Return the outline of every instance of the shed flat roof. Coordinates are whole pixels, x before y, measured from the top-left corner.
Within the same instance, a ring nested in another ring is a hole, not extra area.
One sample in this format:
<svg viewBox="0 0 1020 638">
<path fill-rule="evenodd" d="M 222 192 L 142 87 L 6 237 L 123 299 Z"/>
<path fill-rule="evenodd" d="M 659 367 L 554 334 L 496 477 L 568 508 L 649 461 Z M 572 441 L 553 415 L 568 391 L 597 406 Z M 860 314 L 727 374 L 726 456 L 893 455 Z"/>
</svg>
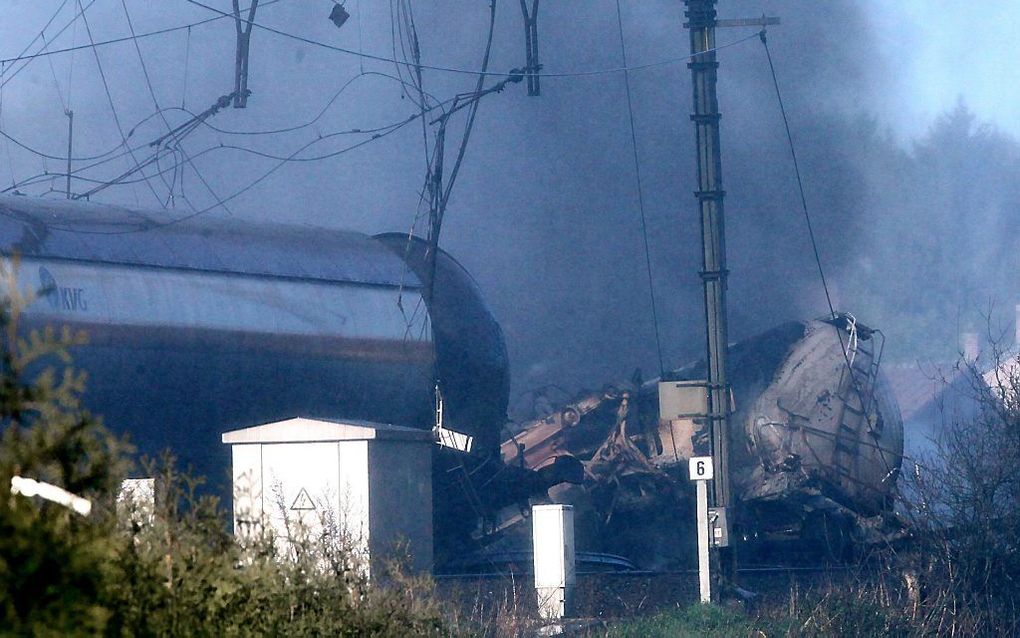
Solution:
<svg viewBox="0 0 1020 638">
<path fill-rule="evenodd" d="M 222 434 L 222 442 L 228 444 L 275 443 L 317 442 L 364 440 L 408 440 L 433 441 L 433 435 L 430 431 L 394 425 L 355 420 L 328 421 L 324 420 L 298 417 L 226 432 Z"/>
</svg>

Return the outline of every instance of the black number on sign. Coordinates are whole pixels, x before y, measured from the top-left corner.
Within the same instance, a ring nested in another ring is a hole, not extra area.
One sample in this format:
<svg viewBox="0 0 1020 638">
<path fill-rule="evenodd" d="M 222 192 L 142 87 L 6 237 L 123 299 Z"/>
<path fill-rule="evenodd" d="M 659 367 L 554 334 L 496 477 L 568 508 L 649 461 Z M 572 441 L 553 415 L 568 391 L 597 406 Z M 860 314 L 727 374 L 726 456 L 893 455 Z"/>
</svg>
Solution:
<svg viewBox="0 0 1020 638">
<path fill-rule="evenodd" d="M 699 476 L 704 476 L 706 472 L 705 469 L 705 461 L 698 461 L 696 464 L 696 474 Z"/>
</svg>

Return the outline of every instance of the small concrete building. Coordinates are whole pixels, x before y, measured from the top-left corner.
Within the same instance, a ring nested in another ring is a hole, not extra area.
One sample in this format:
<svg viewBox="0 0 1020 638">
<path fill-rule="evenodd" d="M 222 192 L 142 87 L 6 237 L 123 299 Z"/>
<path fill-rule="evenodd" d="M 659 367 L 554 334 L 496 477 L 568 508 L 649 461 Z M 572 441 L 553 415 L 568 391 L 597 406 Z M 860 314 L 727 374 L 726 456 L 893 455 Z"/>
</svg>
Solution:
<svg viewBox="0 0 1020 638">
<path fill-rule="evenodd" d="M 411 556 L 411 570 L 426 572 L 432 569 L 432 433 L 405 427 L 357 421 L 329 421 L 295 418 L 223 433 L 222 441 L 231 446 L 234 500 L 233 505 L 235 535 L 245 535 L 253 524 L 270 525 L 279 539 L 287 541 L 299 530 L 314 536 L 326 526 L 337 524 L 371 573 L 391 557 L 399 546 Z"/>
</svg>

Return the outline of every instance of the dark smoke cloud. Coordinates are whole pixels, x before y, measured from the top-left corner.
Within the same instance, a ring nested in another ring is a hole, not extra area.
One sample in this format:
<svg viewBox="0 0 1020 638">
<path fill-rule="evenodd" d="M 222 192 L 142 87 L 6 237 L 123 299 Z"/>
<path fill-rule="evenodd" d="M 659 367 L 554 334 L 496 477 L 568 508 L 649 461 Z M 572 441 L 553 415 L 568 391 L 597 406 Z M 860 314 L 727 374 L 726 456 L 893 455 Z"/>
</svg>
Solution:
<svg viewBox="0 0 1020 638">
<path fill-rule="evenodd" d="M 892 328 L 905 359 L 926 348 L 925 339 L 912 336 L 911 323 L 935 324 L 946 308 L 995 291 L 1014 300 L 1017 286 L 1002 270 L 1004 259 L 1016 266 L 1016 142 L 1000 134 L 951 123 L 936 124 L 931 135 L 905 148 L 892 139 L 871 104 L 896 82 L 894 60 L 881 53 L 864 5 L 846 0 L 823 2 L 771 1 L 766 9 L 784 20 L 768 32 L 797 147 L 820 251 L 837 305 Z M 544 80 L 542 97 L 527 97 L 522 85 L 485 98 L 444 226 L 443 245 L 473 273 L 506 332 L 513 366 L 515 394 L 552 382 L 571 391 L 627 378 L 639 366 L 647 377 L 658 373 L 623 76 L 609 74 Z M 720 52 L 720 85 L 730 278 L 731 337 L 738 340 L 785 320 L 821 315 L 827 311 L 799 204 L 786 139 L 761 43 L 751 40 Z M 665 365 L 674 366 L 700 356 L 703 341 L 699 233 L 695 199 L 689 70 L 679 63 L 633 72 L 631 85 Z M 227 204 L 235 216 L 381 232 L 411 228 L 424 175 L 421 127 L 417 123 L 359 150 L 324 162 L 287 164 L 259 186 Z M 225 129 L 266 129 L 310 120 L 341 85 L 362 70 L 395 73 L 394 66 L 314 48 L 255 29 L 253 33 L 249 109 L 222 111 L 211 122 Z M 140 42 L 159 104 L 201 110 L 232 88 L 233 25 L 224 21 L 193 29 L 189 50 L 185 32 Z M 356 81 L 313 126 L 284 136 L 237 137 L 202 129 L 184 144 L 192 155 L 225 142 L 287 155 L 304 142 L 340 129 L 372 127 L 402 119 L 416 110 L 394 81 L 369 75 Z M 615 68 L 621 65 L 614 1 L 543 3 L 539 17 L 542 59 L 548 72 Z M 389 5 L 364 1 L 347 5 L 355 16 L 339 32 L 327 19 L 330 2 L 284 2 L 259 9 L 258 21 L 318 40 L 387 56 L 392 53 Z M 415 3 L 424 62 L 459 68 L 478 67 L 488 14 L 485 2 Z M 47 60 L 39 59 L 5 89 L 3 128 L 59 157 L 63 152 L 65 123 Z M 680 1 L 622 2 L 630 64 L 683 56 L 688 48 Z M 91 53 L 75 53 L 72 94 L 79 152 L 108 146 L 118 138 Z M 100 52 L 125 129 L 154 110 L 133 46 L 118 45 Z M 273 161 L 216 149 L 195 161 L 218 196 L 231 193 L 273 166 Z M 502 72 L 524 64 L 523 28 L 517 2 L 500 2 L 491 68 Z M 139 33 L 213 15 L 189 4 L 178 8 L 128 2 Z M 23 3 L 5 32 L 19 50 L 49 15 Z M 442 99 L 474 88 L 474 77 L 426 70 L 425 86 Z M 96 40 L 125 34 L 124 14 L 114 4 L 88 13 Z M 154 206 L 154 198 L 141 186 L 106 190 L 102 200 Z M 13 147 L 10 166 L 18 179 L 45 168 L 40 159 Z M 723 17 L 761 15 L 760 2 L 720 2 Z M 184 190 L 200 208 L 214 199 L 189 171 Z M 165 130 L 157 117 L 138 128 L 133 140 L 150 140 Z M 963 266 L 949 249 L 962 227 L 966 241 L 954 247 L 976 256 Z M 66 96 L 70 57 L 52 61 Z M 746 29 L 719 32 L 720 44 L 746 36 Z M 0 182 L 9 180 L 5 150 L 0 150 Z M 938 286 L 919 285 L 936 278 L 932 273 L 954 272 Z M 323 151 L 341 147 L 345 138 L 317 145 Z M 182 112 L 170 111 L 170 122 L 184 121 Z M 126 158 L 105 174 L 127 168 Z"/>
</svg>

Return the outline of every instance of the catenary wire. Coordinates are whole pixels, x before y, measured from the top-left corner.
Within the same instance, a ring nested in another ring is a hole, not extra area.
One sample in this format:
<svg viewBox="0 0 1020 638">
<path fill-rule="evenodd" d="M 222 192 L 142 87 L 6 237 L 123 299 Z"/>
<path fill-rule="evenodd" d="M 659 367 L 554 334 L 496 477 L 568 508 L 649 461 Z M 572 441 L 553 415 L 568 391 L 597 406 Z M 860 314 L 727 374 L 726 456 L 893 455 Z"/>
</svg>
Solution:
<svg viewBox="0 0 1020 638">
<path fill-rule="evenodd" d="M 287 157 L 280 158 L 279 162 L 267 172 L 223 200 L 228 201 L 249 190 L 287 163 L 297 160 L 298 155 L 315 144 L 340 135 L 351 134 L 354 130 L 344 130 L 317 137 L 297 149 Z M 419 117 L 423 117 L 422 113 L 416 113 L 404 119 L 386 126 L 375 128 L 368 131 L 380 131 L 366 139 L 334 152 L 318 156 L 318 159 L 334 157 L 361 147 L 371 142 L 389 135 L 399 130 Z M 69 227 L 53 226 L 53 228 L 67 232 L 86 234 L 119 234 L 141 232 L 154 228 L 175 224 L 205 213 L 217 206 L 219 202 L 206 208 L 170 221 L 145 228 L 126 231 L 88 231 Z M 17 184 L 0 192 L 6 192 L 15 188 L 54 179 L 63 175 L 47 171 L 32 178 L 28 178 Z M 193 159 L 224 148 L 221 144 L 204 149 L 195 155 Z M 452 102 L 455 98 L 451 98 L 438 105 L 430 107 L 429 111 L 437 110 L 442 105 Z M 87 180 L 105 184 L 109 180 Z M 91 168 L 91 166 L 79 168 L 77 172 Z M 97 164 L 108 162 L 113 158 L 97 162 Z M 238 150 L 248 150 L 240 146 Z M 134 147 L 136 150 L 145 146 Z M 367 132 L 361 128 L 360 133 Z M 156 161 L 154 156 L 151 160 Z"/>
<path fill-rule="evenodd" d="M 201 124 L 214 131 L 225 135 L 240 136 L 259 136 L 281 134 L 296 131 L 311 126 L 320 120 L 346 89 L 355 82 L 363 77 L 377 76 L 393 80 L 407 87 L 407 82 L 391 74 L 373 71 L 366 71 L 351 78 L 340 87 L 312 119 L 304 123 L 282 128 L 261 130 L 235 130 L 220 128 L 204 120 Z M 194 117 L 194 113 L 186 109 L 167 109 L 171 110 L 180 110 Z M 437 104 L 442 103 L 435 96 L 427 94 Z"/>
<path fill-rule="evenodd" d="M 220 13 L 221 15 L 183 25 L 160 29 L 131 36 L 124 36 L 98 42 L 93 46 L 103 46 L 131 41 L 135 39 L 141 39 L 175 32 L 210 23 L 233 15 Z M 80 45 L 49 51 L 45 50 L 34 54 L 27 55 L 23 53 L 11 58 L 0 59 L 1 63 L 11 63 L 21 61 L 30 61 L 37 58 L 67 53 L 88 48 L 94 45 Z M 262 8 L 285 0 L 267 0 L 259 4 Z M 71 25 L 70 21 L 66 26 L 53 37 L 58 36 Z M 97 0 L 91 0 L 85 8 L 87 9 Z M 2 83 L 6 84 L 11 78 L 8 78 Z M 19 73 L 23 66 L 13 73 Z"/>
<path fill-rule="evenodd" d="M 608 68 L 569 72 L 544 72 L 533 74 L 539 77 L 562 78 L 593 76 L 640 70 L 676 64 L 690 60 L 692 56 L 690 54 L 624 68 Z M 174 26 L 143 33 L 96 42 L 94 46 L 103 46 L 131 41 L 174 32 L 205 24 L 228 17 L 233 18 L 233 15 L 193 0 L 186 0 L 191 3 L 217 13 L 214 17 L 184 25 Z M 276 29 L 252 22 L 255 26 L 274 34 L 338 52 L 402 66 L 415 66 L 409 62 L 351 50 Z M 6 64 L 21 61 L 30 61 L 36 58 L 72 52 L 90 47 L 94 45 L 81 45 L 26 55 L 22 54 L 11 58 L 0 58 L 0 63 Z M 473 75 L 483 74 L 480 70 L 468 69 L 422 64 L 421 68 L 430 70 Z M 698 53 L 701 54 L 723 50 L 740 44 L 758 36 L 754 34 Z M 519 73 L 512 71 L 506 72 L 486 71 L 485 76 L 513 77 Z M 284 0 L 268 0 L 259 6 L 267 6 Z M 12 78 L 5 78 L 2 84 L 6 84 Z M 87 8 L 97 0 L 91 0 Z"/>
<path fill-rule="evenodd" d="M 36 35 L 24 48 L 19 54 L 20 57 L 25 54 L 32 46 L 38 40 L 43 37 L 45 32 L 61 12 L 70 0 L 62 0 L 61 4 L 60 4 L 42 28 Z M 2 78 L 6 72 L 6 68 L 4 68 L 0 72 L 0 78 Z M 4 66 L 6 67 L 6 62 Z"/>
<path fill-rule="evenodd" d="M 127 7 L 126 0 L 120 0 L 129 29 L 132 36 L 132 42 L 135 49 L 142 69 L 145 82 L 151 99 L 161 118 L 169 131 L 173 131 L 157 100 L 150 76 L 148 72 L 136 33 Z M 182 145 L 182 136 L 178 135 L 174 139 L 174 146 L 181 154 L 204 187 L 215 200 L 219 200 L 219 196 L 198 169 Z M 163 182 L 168 186 L 168 200 L 173 201 L 173 187 L 177 180 L 177 173 L 175 172 L 172 180 L 168 185 L 164 177 Z M 223 209 L 230 213 L 230 209 L 222 203 Z"/>
<path fill-rule="evenodd" d="M 72 157 L 72 161 L 90 161 L 94 163 L 76 169 L 71 173 L 75 176 L 79 173 L 116 160 L 135 151 L 148 147 L 152 143 L 146 142 L 115 154 L 117 150 L 125 146 L 125 142 L 120 142 L 110 150 L 98 155 L 89 157 Z M 27 151 L 46 159 L 51 159 L 61 161 L 66 161 L 66 156 L 53 156 L 39 151 L 24 144 L 0 130 L 0 136 L 6 138 Z M 137 128 L 146 122 L 157 116 L 157 113 L 152 113 L 141 120 L 127 133 L 128 140 L 133 136 Z M 12 185 L 17 188 L 25 184 L 25 180 Z M 40 176 L 36 175 L 25 179 L 30 180 Z M 44 173 L 43 175 L 53 175 L 53 173 Z"/>
<path fill-rule="evenodd" d="M 138 161 L 133 152 L 128 144 L 126 136 L 110 90 L 106 74 L 101 61 L 98 50 L 94 45 L 94 40 L 85 10 L 81 4 L 81 0 L 76 0 L 77 4 L 80 9 L 80 13 L 89 41 L 92 45 L 91 49 L 94 56 L 101 81 L 122 145 L 128 148 L 131 160 L 137 167 Z M 157 201 L 161 201 L 152 184 L 146 180 L 146 185 L 153 196 Z"/>
<path fill-rule="evenodd" d="M 810 214 L 808 208 L 801 174 L 787 114 L 780 89 L 775 69 L 767 40 L 766 32 L 764 29 L 757 34 L 764 46 L 785 131 L 794 169 L 802 211 L 805 220 L 814 257 L 828 307 L 831 317 L 835 319 L 836 315 L 822 264 Z"/>
<path fill-rule="evenodd" d="M 333 45 L 264 25 L 254 21 L 250 21 L 252 25 L 270 33 L 329 50 L 367 59 L 411 67 L 419 66 L 423 69 L 461 74 L 506 77 L 515 77 L 520 71 L 501 72 L 487 71 L 424 64 L 416 65 L 409 62 L 372 54 L 364 53 Z M 676 57 L 626 68 L 612 68 L 583 71 L 550 73 L 546 72 L 536 73 L 537 77 L 562 78 L 593 76 L 639 70 L 670 65 L 691 60 L 693 53 Z M 758 37 L 757 33 L 698 53 L 700 55 L 725 49 Z M 235 17 L 230 14 L 196 0 L 186 0 L 187 2 L 225 16 Z M 249 21 L 241 17 L 242 22 L 249 23 Z"/>
<path fill-rule="evenodd" d="M 168 221 L 150 225 L 143 228 L 128 229 L 117 231 L 90 231 L 77 228 L 63 227 L 53 225 L 49 227 L 78 234 L 89 234 L 112 235 L 132 234 L 175 225 L 204 214 L 241 195 L 260 183 L 292 160 L 286 157 L 257 178 L 238 190 L 206 207 L 183 216 Z M 410 123 L 414 119 L 409 119 L 393 126 L 389 130 L 353 144 L 332 154 L 333 156 L 348 152 L 394 133 Z M 295 151 L 291 156 L 295 156 L 306 148 L 320 141 L 325 138 L 317 138 L 304 145 Z M 206 151 L 214 150 L 220 147 L 212 147 Z"/>
<path fill-rule="evenodd" d="M 66 161 L 67 155 L 59 156 L 49 154 L 34 148 L 5 132 L 0 125 L 0 136 L 10 141 L 24 150 L 37 156 L 58 161 Z M 124 146 L 126 142 L 120 142 L 110 149 L 101 153 L 90 156 L 72 156 L 72 161 L 78 162 L 99 160 L 108 157 Z M 137 128 L 159 114 L 154 112 L 138 122 L 128 133 L 126 137 L 131 138 Z M 163 110 L 175 110 L 170 107 Z M 110 159 L 116 159 L 120 155 Z"/>
<path fill-rule="evenodd" d="M 126 0 L 121 0 L 121 4 L 124 14 L 126 23 L 132 36 L 132 43 L 136 52 L 142 71 L 144 80 L 150 97 L 156 110 L 164 124 L 169 131 L 173 131 L 173 127 L 169 123 L 165 114 L 158 103 L 148 70 L 137 38 L 126 2 Z M 167 188 L 169 192 L 168 198 L 172 198 L 173 190 L 172 182 L 168 183 L 165 177 L 160 176 L 162 181 Z M 160 200 L 164 208 L 167 206 Z M 176 173 L 173 181 L 176 182 Z M 212 197 L 216 197 L 215 192 Z"/>
<path fill-rule="evenodd" d="M 170 134 L 165 134 L 152 141 L 141 142 L 135 146 L 131 146 L 117 154 L 107 157 L 123 146 L 124 142 L 120 143 L 111 150 L 99 156 L 95 156 L 92 163 L 78 168 L 72 171 L 72 177 L 109 185 L 110 180 L 90 180 L 81 177 L 80 173 L 93 169 L 116 160 L 135 151 L 148 149 L 157 146 L 161 147 L 164 140 L 168 138 Z M 14 189 L 48 180 L 56 176 L 66 177 L 66 173 L 54 173 L 46 171 L 14 183 L 8 188 L 0 192 L 7 192 Z M 193 119 L 174 130 L 174 134 L 180 136 L 189 134 L 197 125 L 207 122 L 198 115 L 185 110 Z M 150 114 L 135 124 L 127 135 L 130 139 L 141 125 L 158 116 L 161 112 L 182 110 L 176 107 L 166 107 Z M 65 157 L 41 155 L 43 157 L 63 161 Z M 124 180 L 116 183 L 136 183 L 137 180 Z M 362 129 L 353 129 L 349 132 L 367 132 Z M 34 149 L 24 147 L 31 152 L 40 153 Z M 160 152 L 171 149 L 162 147 Z M 241 150 L 249 150 L 242 147 L 236 147 Z M 75 158 L 84 160 L 90 158 Z M 382 130 L 387 127 L 378 127 Z M 0 135 L 5 135 L 1 130 Z"/>
<path fill-rule="evenodd" d="M 634 115 L 629 77 L 629 71 L 624 71 L 626 95 L 637 192 L 646 267 L 656 347 L 658 358 L 660 378 L 665 378 L 665 369 L 661 342 L 659 322 L 654 287 L 642 183 L 635 127 Z M 616 0 L 616 9 L 623 68 L 627 67 L 625 38 L 622 23 L 620 0 Z"/>
<path fill-rule="evenodd" d="M 763 28 L 757 35 L 763 44 L 784 126 L 795 174 L 802 211 L 806 224 L 814 258 L 830 315 L 834 322 L 838 317 L 832 301 L 806 200 L 805 191 L 790 127 L 777 76 L 768 43 L 766 30 Z M 836 331 L 844 361 L 853 389 L 859 401 L 870 430 L 872 426 L 869 408 L 870 400 L 866 402 L 864 394 L 852 363 L 849 358 L 848 347 L 844 342 L 841 328 L 836 324 Z M 884 455 L 880 454 L 879 457 L 886 469 L 890 469 Z"/>
<path fill-rule="evenodd" d="M 347 152 L 347 147 L 333 152 L 305 158 L 296 157 L 295 154 L 288 156 L 275 155 L 240 146 L 219 144 L 207 147 L 192 155 L 193 160 L 214 152 L 232 150 L 252 154 L 263 158 L 286 162 L 316 161 L 333 157 Z M 297 154 L 311 145 L 337 136 L 353 134 L 372 134 L 376 137 L 381 137 L 380 133 L 387 134 L 395 127 L 400 127 L 419 117 L 417 113 L 406 119 L 373 129 L 352 129 L 333 132 L 317 138 L 297 151 Z M 76 174 L 92 167 L 84 167 L 71 172 L 72 179 L 100 185 L 110 185 L 114 180 L 117 185 L 139 183 L 153 176 L 131 179 L 99 179 L 86 177 Z M 15 185 L 0 192 L 7 192 L 15 188 L 19 188 L 67 176 L 66 173 L 46 171 L 25 179 Z M 159 160 L 174 152 L 174 148 L 162 148 L 146 159 L 144 164 L 158 163 Z M 159 169 L 158 173 L 165 174 L 175 169 L 171 166 Z M 146 147 L 142 145 L 134 148 L 136 150 Z M 82 195 L 92 195 L 91 191 Z"/>
<path fill-rule="evenodd" d="M 44 57 L 51 54 L 47 50 L 54 41 L 76 22 L 80 15 L 75 13 L 75 16 L 68 22 L 47 42 L 43 36 L 41 31 L 38 37 L 43 37 L 44 45 L 41 50 L 31 55 L 26 56 L 23 54 L 17 57 L 6 60 L 6 62 L 11 63 L 17 61 L 25 61 L 18 68 L 13 70 L 10 75 L 4 78 L 0 86 L 5 85 L 12 80 L 25 69 L 32 60 L 38 57 Z M 83 45 L 79 47 L 71 47 L 68 51 L 87 48 L 89 45 Z M 88 10 L 97 0 L 90 0 L 89 4 L 84 8 Z"/>
</svg>

